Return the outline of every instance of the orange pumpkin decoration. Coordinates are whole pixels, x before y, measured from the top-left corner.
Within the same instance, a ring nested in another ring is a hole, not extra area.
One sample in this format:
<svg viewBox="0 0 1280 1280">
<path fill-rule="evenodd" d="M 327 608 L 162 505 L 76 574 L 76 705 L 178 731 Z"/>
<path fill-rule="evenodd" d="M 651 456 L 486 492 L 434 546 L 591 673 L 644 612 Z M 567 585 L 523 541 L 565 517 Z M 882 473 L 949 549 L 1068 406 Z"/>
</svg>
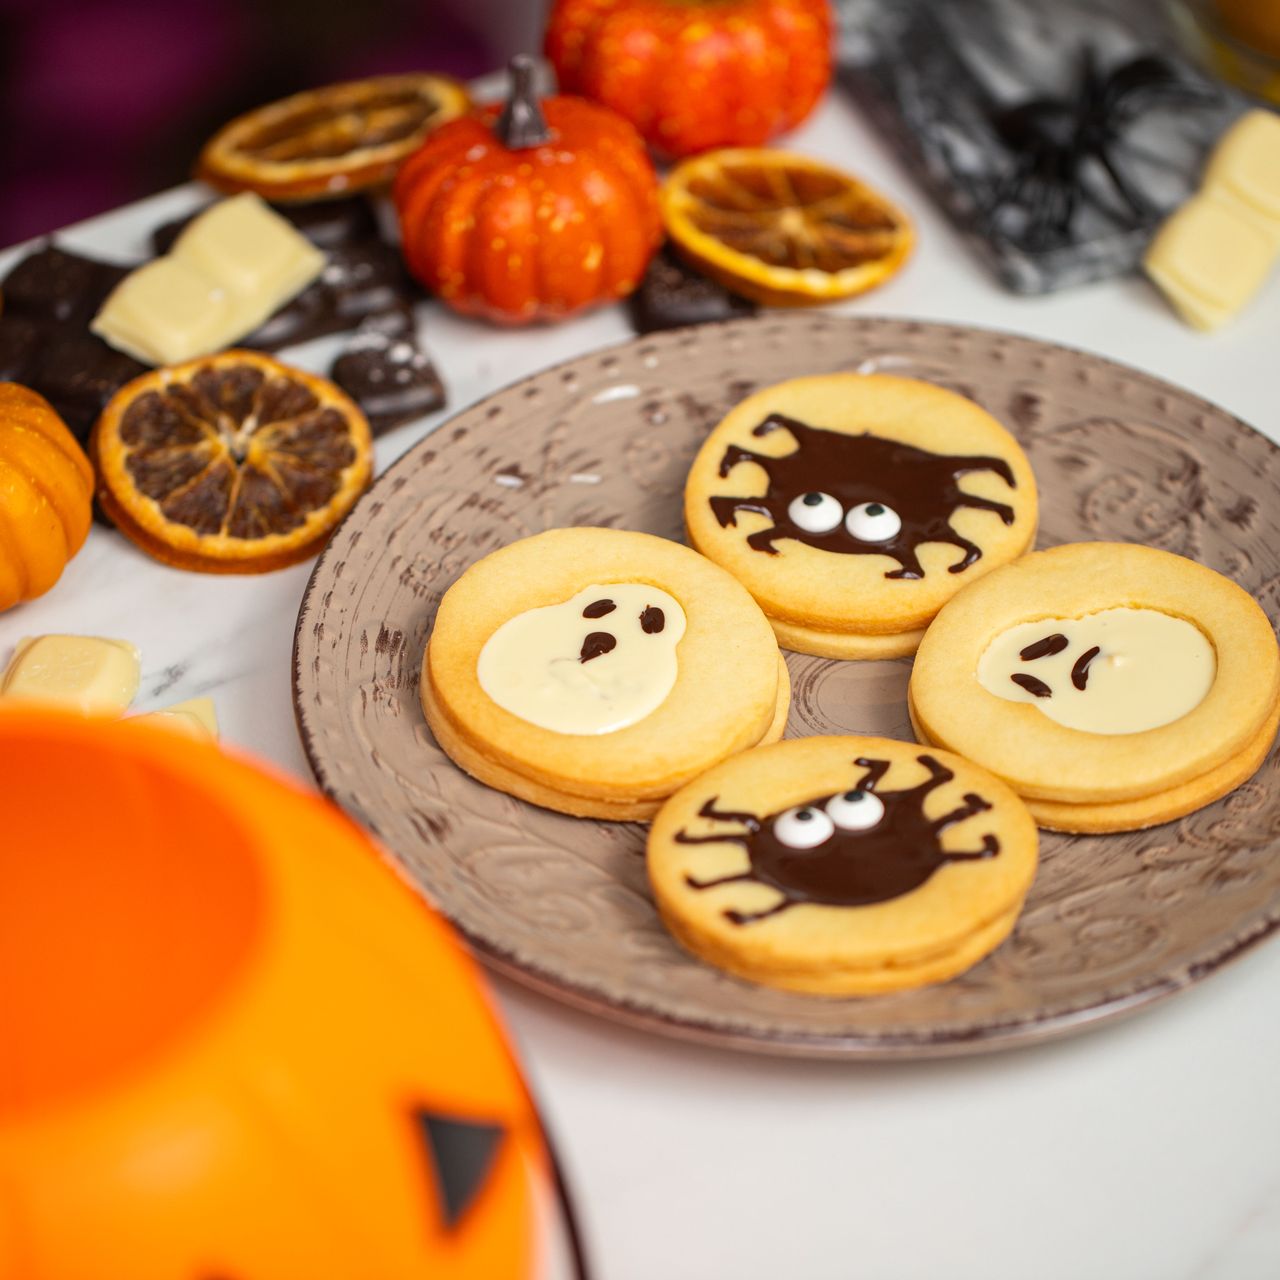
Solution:
<svg viewBox="0 0 1280 1280">
<path fill-rule="evenodd" d="M 652 147 L 675 158 L 718 147 L 756 147 L 799 124 L 815 106 L 832 76 L 832 21 L 828 0 L 557 0 L 551 14 L 544 46 L 564 92 L 577 93 L 608 106 L 632 122 Z"/>
<path fill-rule="evenodd" d="M 383 865 L 367 838 L 327 803 L 195 740 L 141 724 L 100 725 L 47 712 L 0 709 L 0 974 L 0 1189 L 0 1274 L 31 1280 L 291 1280 L 309 1276 L 343 1280 L 510 1280 L 531 1275 L 536 1248 L 535 1209 L 547 1204 L 549 1164 L 537 1117 L 473 965 L 444 925 Z"/>
<path fill-rule="evenodd" d="M 569 96 L 537 100 L 532 91 L 532 63 L 525 57 L 512 62 L 513 94 L 504 108 L 493 107 L 441 126 L 402 167 L 393 191 L 409 271 L 453 308 L 508 324 L 560 319 L 593 305 L 622 298 L 635 289 L 661 237 L 656 176 L 639 137 L 626 121 L 602 107 Z"/>
<path fill-rule="evenodd" d="M 56 583 L 66 565 L 82 546 L 90 528 L 93 475 L 89 461 L 58 414 L 42 396 L 16 383 L 0 382 L 0 612 L 46 592 Z"/>
</svg>

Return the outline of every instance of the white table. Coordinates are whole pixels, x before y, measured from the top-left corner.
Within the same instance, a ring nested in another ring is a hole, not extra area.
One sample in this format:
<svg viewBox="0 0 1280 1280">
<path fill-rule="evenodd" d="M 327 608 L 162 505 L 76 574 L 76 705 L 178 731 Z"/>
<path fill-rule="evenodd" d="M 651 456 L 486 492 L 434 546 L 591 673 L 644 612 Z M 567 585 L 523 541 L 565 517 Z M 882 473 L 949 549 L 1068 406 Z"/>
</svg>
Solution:
<svg viewBox="0 0 1280 1280">
<path fill-rule="evenodd" d="M 1268 944 L 1177 999 L 1117 1025 L 1050 1046 L 953 1062 L 853 1066 L 770 1060 L 701 1049 L 600 1023 L 501 981 L 497 992 L 564 1155 L 601 1280 L 714 1280 L 733 1278 L 1035 1280 L 1271 1280 L 1280 1275 L 1280 943 Z M 999 290 L 847 101 L 835 93 L 789 144 L 860 172 L 910 209 L 919 221 L 919 250 L 898 279 L 846 309 L 1000 327 L 1093 350 L 1185 385 L 1279 438 L 1280 280 L 1234 325 L 1216 337 L 1188 331 L 1139 278 L 1022 300 Z M 150 560 L 112 532 L 99 527 L 49 596 L 0 616 L 0 662 L 21 636 L 63 630 L 130 638 L 145 657 L 140 710 L 209 692 L 215 700 L 227 741 L 307 778 L 290 699 L 290 653 L 296 612 L 310 564 L 255 579 L 180 573 Z M 460 320 L 433 303 L 422 308 L 426 339 L 448 382 L 452 412 L 531 370 L 631 336 L 618 307 L 555 328 L 507 332 Z M 140 256 L 147 229 L 203 200 L 194 187 L 178 189 L 67 232 L 65 243 L 105 256 Z M 378 443 L 378 463 L 384 467 L 446 415 L 395 430 Z M 338 344 L 335 338 L 289 352 L 292 361 L 323 372 Z"/>
</svg>

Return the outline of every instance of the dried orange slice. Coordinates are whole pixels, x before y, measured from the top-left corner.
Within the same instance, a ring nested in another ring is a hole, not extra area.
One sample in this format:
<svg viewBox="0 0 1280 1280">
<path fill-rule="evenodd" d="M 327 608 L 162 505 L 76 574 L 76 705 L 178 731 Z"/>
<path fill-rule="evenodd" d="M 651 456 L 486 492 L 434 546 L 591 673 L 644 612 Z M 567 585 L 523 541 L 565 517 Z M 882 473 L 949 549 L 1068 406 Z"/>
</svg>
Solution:
<svg viewBox="0 0 1280 1280">
<path fill-rule="evenodd" d="M 196 164 L 196 176 L 225 192 L 251 190 L 269 199 L 285 201 L 335 197 L 389 181 L 399 166 L 435 127 L 469 110 L 470 102 L 461 84 L 447 77 L 425 73 L 382 76 L 331 85 L 297 94 L 246 113 L 222 127 L 204 147 Z"/>
<path fill-rule="evenodd" d="M 665 180 L 662 195 L 663 222 L 678 251 L 704 273 L 739 294 L 766 305 L 793 306 L 818 304 L 857 295 L 883 282 L 899 269 L 912 249 L 915 234 L 905 214 L 877 192 L 839 169 L 800 155 L 771 149 L 729 149 L 709 152 L 678 165 Z"/>
<path fill-rule="evenodd" d="M 283 567 L 316 553 L 368 484 L 372 468 L 372 438 L 368 422 L 354 403 L 332 383 L 256 352 L 233 350 L 150 372 L 123 386 L 110 401 L 92 431 L 91 452 L 97 466 L 101 506 L 127 537 L 156 558 L 182 568 L 208 572 L 255 573 Z"/>
</svg>

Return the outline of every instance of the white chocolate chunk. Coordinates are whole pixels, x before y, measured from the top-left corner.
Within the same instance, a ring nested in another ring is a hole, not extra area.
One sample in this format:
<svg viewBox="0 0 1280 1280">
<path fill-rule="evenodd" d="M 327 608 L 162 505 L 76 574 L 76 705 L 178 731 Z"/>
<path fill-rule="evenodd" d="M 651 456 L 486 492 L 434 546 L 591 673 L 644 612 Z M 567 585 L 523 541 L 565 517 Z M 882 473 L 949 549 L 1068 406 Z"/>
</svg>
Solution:
<svg viewBox="0 0 1280 1280">
<path fill-rule="evenodd" d="M 1205 173 L 1201 190 L 1230 195 L 1272 224 L 1276 238 L 1280 240 L 1280 114 L 1260 109 L 1247 112 L 1221 138 L 1215 148 Z"/>
<path fill-rule="evenodd" d="M 253 330 L 322 272 L 326 257 L 256 195 L 247 193 L 222 201 L 194 220 L 180 236 L 170 253 L 131 272 L 111 293 L 91 325 L 92 330 L 116 348 L 152 364 L 170 364 L 221 350 Z"/>
<path fill-rule="evenodd" d="M 216 741 L 219 736 L 215 707 L 210 697 L 200 697 L 144 714 L 133 718 L 176 730 L 201 740 Z"/>
<path fill-rule="evenodd" d="M 227 334 L 238 330 L 237 308 L 231 295 L 204 272 L 174 257 L 162 257 L 136 269 L 117 286 L 90 327 L 112 345 L 139 360 L 154 364 L 169 364 L 218 349 Z"/>
<path fill-rule="evenodd" d="M 0 687 L 0 697 L 58 706 L 84 714 L 118 717 L 128 708 L 138 689 L 140 670 L 139 651 L 129 642 L 97 637 L 65 635 L 46 635 L 21 642 L 9 664 Z"/>
<path fill-rule="evenodd" d="M 1260 288 L 1270 272 L 1276 250 L 1271 239 L 1254 218 L 1240 210 L 1236 204 L 1205 192 L 1191 198 L 1167 219 L 1148 248 L 1144 261 L 1145 270 L 1189 323 L 1201 329 L 1214 329 L 1239 312 Z"/>
<path fill-rule="evenodd" d="M 283 300 L 293 296 L 319 275 L 325 263 L 324 255 L 260 198 L 250 192 L 218 203 L 189 225 L 174 244 L 170 255 L 200 270 L 226 288 L 235 298 L 270 305 L 253 324 L 265 319 Z"/>
</svg>

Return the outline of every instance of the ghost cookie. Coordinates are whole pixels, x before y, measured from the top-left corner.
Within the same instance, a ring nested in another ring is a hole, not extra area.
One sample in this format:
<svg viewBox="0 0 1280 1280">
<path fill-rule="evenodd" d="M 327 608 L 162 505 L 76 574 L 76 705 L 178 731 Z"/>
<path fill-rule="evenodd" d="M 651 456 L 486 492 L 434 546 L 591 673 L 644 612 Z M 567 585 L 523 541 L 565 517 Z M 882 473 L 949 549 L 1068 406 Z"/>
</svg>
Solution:
<svg viewBox="0 0 1280 1280">
<path fill-rule="evenodd" d="M 930 627 L 917 655 L 908 696 L 919 740 L 965 754 L 1007 781 L 1024 799 L 1042 826 L 1075 833 L 1139 829 L 1178 818 L 1221 797 L 1253 775 L 1271 746 L 1280 716 L 1280 657 L 1271 623 L 1251 596 L 1230 580 L 1197 563 L 1161 550 L 1132 544 L 1079 543 L 1035 553 L 982 579 L 950 602 Z"/>
<path fill-rule="evenodd" d="M 1034 540 L 1038 515 L 1035 480 L 1023 450 L 999 422 L 963 396 L 920 381 L 882 375 L 838 374 L 797 379 L 767 388 L 738 404 L 710 434 L 693 462 L 685 488 L 685 520 L 692 545 L 737 577 L 760 603 L 784 648 L 835 658 L 889 658 L 913 653 L 940 607 L 964 586 L 1025 552 Z"/>
<path fill-rule="evenodd" d="M 1001 943 L 1013 927 L 1035 873 L 1038 845 L 1035 823 L 1012 789 L 961 757 L 893 740 L 831 736 L 792 740 L 738 755 L 684 787 L 663 806 L 651 828 L 647 848 L 648 872 L 660 913 L 677 940 L 707 962 L 753 982 L 816 994 L 865 996 L 942 981 L 970 968 Z"/>
<path fill-rule="evenodd" d="M 445 592 L 424 656 L 421 686 L 423 709 L 438 743 L 460 767 L 480 781 L 538 805 L 577 815 L 622 820 L 648 820 L 666 797 L 691 778 L 736 752 L 781 737 L 789 703 L 789 681 L 771 629 L 749 594 L 728 574 L 684 546 L 651 535 L 600 528 L 552 530 L 509 545 L 475 563 Z"/>
</svg>

